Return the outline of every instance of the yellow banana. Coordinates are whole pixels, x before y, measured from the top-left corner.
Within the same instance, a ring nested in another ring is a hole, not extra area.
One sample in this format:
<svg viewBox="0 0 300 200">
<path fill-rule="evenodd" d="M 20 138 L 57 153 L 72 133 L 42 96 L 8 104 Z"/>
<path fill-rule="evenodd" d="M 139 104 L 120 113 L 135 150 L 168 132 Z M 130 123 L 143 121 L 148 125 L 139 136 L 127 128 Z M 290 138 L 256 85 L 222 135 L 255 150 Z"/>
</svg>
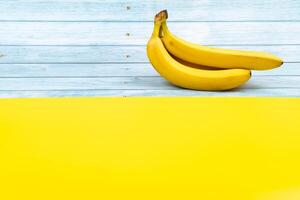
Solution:
<svg viewBox="0 0 300 200">
<path fill-rule="evenodd" d="M 210 70 L 196 69 L 182 64 L 175 60 L 168 52 L 165 48 L 159 36 L 160 32 L 161 22 L 158 14 L 155 21 L 153 33 L 147 45 L 147 53 L 150 61 L 154 67 L 162 76 L 173 84 L 180 87 L 198 90 L 226 90 L 234 88 L 239 86 L 246 82 L 251 76 L 251 71 L 244 69 L 234 69 L 214 70 Z"/>
<path fill-rule="evenodd" d="M 167 11 L 165 10 L 159 13 L 162 19 L 162 36 L 161 38 L 167 50 L 172 54 L 182 60 L 201 65 L 210 66 L 220 68 L 239 68 L 255 70 L 265 70 L 275 68 L 281 66 L 284 62 L 278 57 L 269 53 L 251 51 L 233 50 L 217 48 L 213 48 L 199 45 L 188 42 L 181 39 L 172 34 L 169 30 L 167 26 L 166 20 L 168 17 Z"/>
</svg>

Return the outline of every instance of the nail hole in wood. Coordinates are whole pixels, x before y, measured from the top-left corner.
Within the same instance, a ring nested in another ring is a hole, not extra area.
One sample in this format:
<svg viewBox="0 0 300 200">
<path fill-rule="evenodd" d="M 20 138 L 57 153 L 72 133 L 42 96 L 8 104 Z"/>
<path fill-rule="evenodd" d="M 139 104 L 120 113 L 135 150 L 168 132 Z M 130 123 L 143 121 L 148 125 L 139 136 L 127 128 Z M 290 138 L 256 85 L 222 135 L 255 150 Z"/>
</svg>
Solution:
<svg viewBox="0 0 300 200">
<path fill-rule="evenodd" d="M 130 6 L 126 6 L 126 10 L 130 10 L 132 8 Z"/>
<path fill-rule="evenodd" d="M 130 36 L 130 33 L 126 33 L 126 36 Z"/>
</svg>

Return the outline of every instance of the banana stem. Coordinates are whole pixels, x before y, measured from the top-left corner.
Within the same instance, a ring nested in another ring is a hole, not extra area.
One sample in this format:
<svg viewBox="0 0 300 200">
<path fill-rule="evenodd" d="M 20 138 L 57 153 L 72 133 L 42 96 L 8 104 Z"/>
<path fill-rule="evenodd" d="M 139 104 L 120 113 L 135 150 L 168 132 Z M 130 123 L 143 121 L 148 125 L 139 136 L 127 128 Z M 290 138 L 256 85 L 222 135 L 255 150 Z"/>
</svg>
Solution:
<svg viewBox="0 0 300 200">
<path fill-rule="evenodd" d="M 167 10 L 163 10 L 161 11 L 155 15 L 155 17 L 154 21 L 156 22 L 160 21 L 161 22 L 166 21 L 168 17 L 168 13 Z"/>
<path fill-rule="evenodd" d="M 169 31 L 166 21 L 163 21 L 161 25 L 161 26 L 164 31 L 165 32 L 169 32 Z"/>
<path fill-rule="evenodd" d="M 152 35 L 152 37 L 160 37 L 162 33 L 161 28 L 162 23 L 165 23 L 167 18 L 168 18 L 168 15 L 167 10 L 162 10 L 164 11 L 161 11 L 157 14 L 155 16 L 154 23 L 154 27 Z"/>
<path fill-rule="evenodd" d="M 153 34 L 152 32 L 152 37 L 159 37 L 160 35 L 161 23 L 159 22 L 155 22 L 154 25 Z"/>
</svg>

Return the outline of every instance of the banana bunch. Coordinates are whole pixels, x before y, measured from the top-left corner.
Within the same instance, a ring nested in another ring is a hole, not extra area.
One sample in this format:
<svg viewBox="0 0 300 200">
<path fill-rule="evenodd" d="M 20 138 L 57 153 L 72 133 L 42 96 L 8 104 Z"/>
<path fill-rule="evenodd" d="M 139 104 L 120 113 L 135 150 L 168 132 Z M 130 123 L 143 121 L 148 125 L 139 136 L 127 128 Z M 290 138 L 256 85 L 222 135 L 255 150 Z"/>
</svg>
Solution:
<svg viewBox="0 0 300 200">
<path fill-rule="evenodd" d="M 177 37 L 170 32 L 167 26 L 168 13 L 165 9 L 155 16 L 153 33 L 147 45 L 147 54 L 151 63 L 158 73 L 174 85 L 184 88 L 199 90 L 229 90 L 240 86 L 250 79 L 251 75 L 251 70 L 266 70 L 275 68 L 280 66 L 284 63 L 281 59 L 274 55 L 267 53 L 251 51 L 242 51 L 207 47 L 187 42 Z"/>
</svg>

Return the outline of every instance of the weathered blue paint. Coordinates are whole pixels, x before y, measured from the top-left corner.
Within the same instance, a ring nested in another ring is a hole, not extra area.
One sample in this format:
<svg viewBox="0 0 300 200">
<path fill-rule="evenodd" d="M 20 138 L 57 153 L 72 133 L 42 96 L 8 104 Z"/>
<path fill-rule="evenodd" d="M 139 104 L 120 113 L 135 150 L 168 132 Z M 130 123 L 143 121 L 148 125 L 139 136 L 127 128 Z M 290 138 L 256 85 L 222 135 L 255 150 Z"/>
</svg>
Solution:
<svg viewBox="0 0 300 200">
<path fill-rule="evenodd" d="M 0 45 L 145 45 L 147 42 L 152 32 L 153 26 L 153 22 L 61 22 L 0 22 Z M 300 22 L 170 22 L 169 27 L 172 32 L 180 37 L 185 38 L 186 40 L 207 45 L 254 45 L 295 44 L 300 44 L 299 38 L 300 32 Z"/>
<path fill-rule="evenodd" d="M 0 20 L 32 20 L 43 21 L 47 20 L 58 21 L 126 21 L 147 21 L 152 20 L 154 12 L 164 9 L 168 9 L 171 14 L 170 20 L 173 21 L 259 21 L 279 20 L 277 21 L 288 20 L 300 20 L 300 2 L 297 0 L 239 0 L 232 1 L 224 0 L 148 0 L 144 1 L 134 0 L 2 0 L 0 3 Z"/>
</svg>

